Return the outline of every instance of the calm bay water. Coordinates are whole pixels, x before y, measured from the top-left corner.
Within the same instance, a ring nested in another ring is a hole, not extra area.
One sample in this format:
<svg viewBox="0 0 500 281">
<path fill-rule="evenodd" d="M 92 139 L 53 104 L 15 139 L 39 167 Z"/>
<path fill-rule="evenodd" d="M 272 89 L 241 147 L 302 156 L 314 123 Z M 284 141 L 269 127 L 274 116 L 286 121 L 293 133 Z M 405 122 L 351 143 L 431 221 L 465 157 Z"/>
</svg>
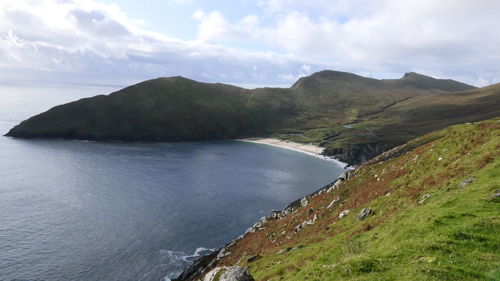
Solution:
<svg viewBox="0 0 500 281">
<path fill-rule="evenodd" d="M 218 247 L 239 235 L 257 220 L 273 209 L 281 209 L 294 199 L 313 191 L 337 177 L 343 170 L 331 162 L 289 150 L 256 144 L 234 141 L 175 143 L 109 143 L 57 140 L 23 140 L 0 137 L 0 280 L 67 281 L 160 280 L 165 276 L 173 276 L 191 260 L 208 249 Z M 46 88 L 32 89 L 15 86 L 4 86 L 0 94 L 0 133 L 4 134 L 11 127 L 27 117 L 45 110 L 55 105 L 82 97 L 111 92 L 111 88 Z"/>
</svg>

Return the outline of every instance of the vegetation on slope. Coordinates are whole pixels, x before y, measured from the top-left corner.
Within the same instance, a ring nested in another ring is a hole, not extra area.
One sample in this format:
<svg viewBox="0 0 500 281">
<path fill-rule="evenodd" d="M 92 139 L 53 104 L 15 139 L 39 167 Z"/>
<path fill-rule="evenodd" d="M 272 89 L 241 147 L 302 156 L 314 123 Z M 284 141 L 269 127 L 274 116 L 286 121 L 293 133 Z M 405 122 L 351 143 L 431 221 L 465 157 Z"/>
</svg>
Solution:
<svg viewBox="0 0 500 281">
<path fill-rule="evenodd" d="M 84 99 L 57 107 L 24 121 L 9 132 L 9 136 L 30 138 L 35 137 L 104 140 L 127 140 L 172 141 L 235 138 L 255 136 L 270 136 L 302 142 L 311 142 L 325 146 L 327 154 L 336 155 L 345 162 L 360 163 L 390 148 L 417 136 L 461 122 L 482 120 L 500 115 L 500 85 L 479 89 L 456 81 L 436 79 L 415 73 L 408 73 L 402 79 L 378 80 L 338 71 L 322 71 L 300 79 L 290 88 L 264 88 L 249 90 L 229 85 L 202 83 L 180 77 L 162 78 L 146 81 L 108 95 Z"/>
<path fill-rule="evenodd" d="M 309 203 L 304 207 L 295 207 L 292 213 L 267 220 L 253 232 L 249 232 L 224 249 L 225 256 L 217 261 L 217 266 L 239 265 L 248 267 L 255 280 L 454 280 L 500 280 L 500 169 L 500 118 L 477 123 L 458 125 L 413 140 L 389 151 L 350 172 L 350 177 L 328 192 L 329 187 L 307 198 Z M 370 209 L 371 213 L 365 220 L 359 220 L 358 215 L 364 207 Z M 345 210 L 351 211 L 344 217 L 339 219 L 339 214 Z M 297 226 L 309 221 L 314 223 L 304 226 L 297 231 Z"/>
</svg>

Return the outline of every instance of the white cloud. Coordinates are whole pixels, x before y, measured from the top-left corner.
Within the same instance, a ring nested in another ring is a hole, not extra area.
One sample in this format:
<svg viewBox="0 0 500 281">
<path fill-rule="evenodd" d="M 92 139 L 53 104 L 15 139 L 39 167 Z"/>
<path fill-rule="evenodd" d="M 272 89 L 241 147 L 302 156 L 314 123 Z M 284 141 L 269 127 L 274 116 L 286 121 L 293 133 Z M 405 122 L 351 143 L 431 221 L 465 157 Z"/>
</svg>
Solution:
<svg viewBox="0 0 500 281">
<path fill-rule="evenodd" d="M 258 17 L 254 15 L 250 15 L 245 17 L 235 24 L 230 24 L 219 11 L 215 11 L 208 13 L 198 9 L 194 14 L 193 17 L 200 22 L 197 39 L 204 42 L 214 41 L 239 40 L 246 40 L 254 38 L 256 35 L 258 24 Z"/>
<path fill-rule="evenodd" d="M 212 42 L 221 42 L 229 37 L 237 37 L 233 31 L 239 31 L 238 36 L 260 41 L 264 44 L 279 48 L 285 52 L 294 54 L 313 64 L 335 66 L 360 73 L 373 72 L 381 76 L 388 76 L 407 71 L 414 71 L 418 69 L 430 75 L 463 79 L 467 82 L 482 85 L 499 81 L 500 73 L 500 35 L 496 27 L 500 25 L 500 1 L 490 0 L 445 0 L 441 1 L 427 0 L 384 0 L 378 1 L 356 0 L 266 0 L 258 3 L 266 12 L 261 15 L 268 23 L 259 25 L 259 19 L 254 20 L 255 24 L 248 28 L 244 26 L 240 22 L 228 23 L 220 13 L 217 14 L 218 21 L 212 21 L 206 18 L 200 20 L 199 37 Z"/>
<path fill-rule="evenodd" d="M 267 83 L 289 83 L 279 78 L 279 73 L 287 73 L 294 69 L 300 69 L 303 62 L 293 56 L 264 52 L 251 52 L 228 48 L 199 41 L 185 41 L 168 37 L 162 34 L 141 29 L 116 6 L 103 4 L 90 0 L 70 0 L 62 2 L 57 0 L 22 1 L 0 4 L 0 76 L 4 79 L 52 80 L 61 82 L 74 81 L 93 83 L 125 84 L 155 77 L 180 75 L 206 81 L 221 81 L 263 85 Z M 206 17 L 215 26 L 225 24 L 216 12 L 198 17 Z M 243 27 L 253 25 L 253 17 L 247 17 L 240 22 Z M 207 32 L 206 37 L 222 36 L 225 31 Z M 238 30 L 232 30 L 230 36 L 238 36 Z M 265 66 L 256 70 L 253 65 Z"/>
<path fill-rule="evenodd" d="M 153 77 L 179 75 L 206 81 L 221 81 L 234 83 L 267 84 L 291 83 L 298 77 L 326 68 L 350 71 L 379 78 L 398 76 L 407 71 L 417 71 L 444 78 L 452 78 L 479 85 L 484 85 L 500 81 L 500 37 L 496 27 L 500 25 L 500 2 L 495 0 L 431 0 L 376 0 L 275 0 L 259 1 L 259 10 L 232 21 L 218 10 L 194 12 L 192 20 L 198 21 L 198 35 L 191 41 L 181 40 L 142 28 L 139 20 L 129 18 L 118 6 L 102 4 L 95 0 L 21 0 L 0 2 L 0 78 L 5 79 L 21 79 L 66 81 L 79 79 L 92 82 L 125 84 Z M 193 0 L 165 0 L 179 4 L 194 4 Z M 268 49 L 275 51 L 251 51 Z"/>
</svg>

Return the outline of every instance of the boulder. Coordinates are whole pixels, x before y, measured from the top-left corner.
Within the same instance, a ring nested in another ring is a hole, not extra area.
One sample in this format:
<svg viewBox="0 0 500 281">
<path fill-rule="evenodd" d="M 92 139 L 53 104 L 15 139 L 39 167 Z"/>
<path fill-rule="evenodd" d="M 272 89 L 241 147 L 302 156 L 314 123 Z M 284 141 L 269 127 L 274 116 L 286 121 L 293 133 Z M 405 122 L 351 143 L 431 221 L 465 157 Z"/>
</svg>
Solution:
<svg viewBox="0 0 500 281">
<path fill-rule="evenodd" d="M 266 219 L 270 220 L 273 219 L 278 219 L 280 217 L 281 213 L 281 211 L 276 210 L 272 210 L 269 215 L 266 216 Z"/>
<path fill-rule="evenodd" d="M 254 279 L 248 271 L 247 267 L 232 266 L 230 267 L 218 267 L 209 272 L 205 277 L 203 281 L 254 281 Z"/>
<path fill-rule="evenodd" d="M 340 218 L 338 219 L 341 219 L 347 215 L 350 211 L 351 210 L 345 210 L 341 212 L 338 217 Z"/>
<path fill-rule="evenodd" d="M 335 197 L 327 207 L 328 208 L 334 207 L 332 206 L 339 201 L 339 197 L 337 197 L 339 196 Z"/>
<path fill-rule="evenodd" d="M 306 198 L 308 197 L 303 197 L 300 201 L 301 206 L 304 207 L 308 205 L 309 203 L 308 199 Z"/>
<path fill-rule="evenodd" d="M 463 188 L 470 184 L 476 180 L 474 177 L 469 177 L 471 178 L 468 178 L 459 184 L 458 185 L 457 187 L 459 188 Z"/>
<path fill-rule="evenodd" d="M 341 180 L 337 180 L 327 189 L 326 193 L 327 191 L 328 193 L 334 190 L 340 185 L 342 181 Z"/>
<path fill-rule="evenodd" d="M 372 210 L 368 208 L 363 208 L 360 212 L 358 216 L 358 219 L 361 221 L 365 219 L 371 214 L 372 214 Z"/>
<path fill-rule="evenodd" d="M 426 202 L 426 200 L 430 198 L 431 196 L 431 194 L 427 194 L 429 193 L 425 194 L 424 194 L 420 200 L 419 199 L 418 204 L 420 204 L 420 205 Z"/>
<path fill-rule="evenodd" d="M 306 221 L 304 221 L 295 227 L 295 232 L 297 232 L 301 230 L 303 228 L 310 225 L 314 224 L 315 222 L 318 218 L 318 216 L 317 215 L 313 215 L 315 216 L 311 219 Z"/>
<path fill-rule="evenodd" d="M 281 214 L 282 217 L 285 217 L 289 215 L 294 211 L 292 207 L 287 207 Z"/>
</svg>

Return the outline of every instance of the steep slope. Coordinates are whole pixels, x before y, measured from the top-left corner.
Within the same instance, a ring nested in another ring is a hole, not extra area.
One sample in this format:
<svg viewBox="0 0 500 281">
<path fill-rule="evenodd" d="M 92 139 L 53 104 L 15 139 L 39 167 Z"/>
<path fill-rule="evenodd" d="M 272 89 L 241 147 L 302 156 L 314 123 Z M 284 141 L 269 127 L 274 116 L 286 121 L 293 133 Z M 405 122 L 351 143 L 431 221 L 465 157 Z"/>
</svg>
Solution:
<svg viewBox="0 0 500 281">
<path fill-rule="evenodd" d="M 444 128 L 450 125 L 465 122 L 472 122 L 500 116 L 500 83 L 485 88 L 456 92 L 428 92 L 403 99 L 398 102 L 392 103 L 378 111 L 360 116 L 356 122 L 351 123 L 347 126 L 341 125 L 327 129 L 336 133 L 329 138 L 317 137 L 317 131 L 307 131 L 303 133 L 318 141 L 322 141 L 328 154 L 338 154 L 339 158 L 347 162 L 361 162 L 369 159 L 390 148 L 427 133 Z"/>
<path fill-rule="evenodd" d="M 275 211 L 248 230 L 245 234 L 212 255 L 201 260 L 198 266 L 184 272 L 178 280 L 195 280 L 216 266 L 246 266 L 256 280 L 461 280 L 498 280 L 500 276 L 500 161 L 500 118 L 477 123 L 458 125 L 418 138 L 382 154 L 311 195 L 296 201 L 283 211 Z"/>
<path fill-rule="evenodd" d="M 276 116 L 268 112 L 277 111 L 271 107 L 254 108 L 245 106 L 249 97 L 248 90 L 228 85 L 201 83 L 181 77 L 174 77 L 150 80 L 132 86 L 106 96 L 100 96 L 84 99 L 54 108 L 46 112 L 25 121 L 11 130 L 7 135 L 19 137 L 49 137 L 102 140 L 195 140 L 232 137 L 261 134 L 271 118 Z M 259 114 L 254 114 L 252 110 L 259 110 Z"/>
<path fill-rule="evenodd" d="M 404 75 L 401 79 L 395 80 L 385 80 L 386 83 L 395 83 L 404 86 L 413 87 L 421 89 L 433 89 L 447 91 L 461 91 L 475 89 L 475 87 L 449 79 L 435 79 L 431 77 L 417 73 L 413 72 L 409 72 Z"/>
<path fill-rule="evenodd" d="M 68 138 L 73 139 L 173 141 L 233 138 L 256 136 L 270 136 L 302 142 L 313 142 L 325 146 L 328 155 L 337 155 L 342 161 L 358 164 L 380 153 L 386 149 L 402 143 L 416 136 L 464 121 L 473 121 L 498 116 L 498 108 L 495 103 L 500 95 L 500 88 L 494 87 L 489 90 L 479 89 L 451 80 L 441 80 L 414 73 L 406 74 L 402 79 L 388 80 L 377 80 L 339 71 L 322 71 L 300 79 L 290 88 L 264 88 L 249 90 L 223 84 L 202 83 L 180 77 L 154 79 L 137 84 L 106 96 L 99 96 L 81 100 L 57 107 L 24 121 L 8 132 L 8 136 L 28 138 Z M 446 110 L 448 114 L 444 115 L 439 110 Z M 458 89 L 462 91 L 450 93 Z"/>
</svg>

